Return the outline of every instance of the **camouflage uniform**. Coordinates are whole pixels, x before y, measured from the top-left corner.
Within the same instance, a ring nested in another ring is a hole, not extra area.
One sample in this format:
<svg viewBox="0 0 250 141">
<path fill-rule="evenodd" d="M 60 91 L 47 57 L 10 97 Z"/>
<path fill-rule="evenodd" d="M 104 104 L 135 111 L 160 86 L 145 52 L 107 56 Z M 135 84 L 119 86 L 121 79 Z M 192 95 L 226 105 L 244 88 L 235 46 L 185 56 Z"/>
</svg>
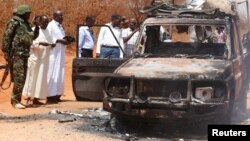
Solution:
<svg viewBox="0 0 250 141">
<path fill-rule="evenodd" d="M 34 34 L 31 28 L 31 25 L 18 16 L 15 16 L 8 22 L 6 30 L 3 37 L 3 49 L 2 49 L 5 55 L 5 59 L 7 59 L 11 57 L 12 65 L 12 69 L 14 85 L 11 99 L 11 103 L 13 104 L 20 103 L 21 101 L 21 96 L 25 81 L 26 74 L 27 68 L 27 60 L 29 56 L 30 47 L 33 41 Z M 9 55 L 12 49 L 13 49 L 13 56 L 10 56 Z"/>
</svg>

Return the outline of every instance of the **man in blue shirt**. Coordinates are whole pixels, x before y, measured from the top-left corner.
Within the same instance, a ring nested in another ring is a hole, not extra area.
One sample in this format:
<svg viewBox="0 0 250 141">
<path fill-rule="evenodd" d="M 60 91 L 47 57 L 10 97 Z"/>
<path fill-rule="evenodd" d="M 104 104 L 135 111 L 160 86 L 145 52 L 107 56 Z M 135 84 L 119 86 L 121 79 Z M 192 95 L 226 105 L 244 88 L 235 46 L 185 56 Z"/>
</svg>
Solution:
<svg viewBox="0 0 250 141">
<path fill-rule="evenodd" d="M 79 28 L 79 39 L 78 46 L 79 50 L 78 57 L 91 57 L 92 59 L 93 55 L 93 50 L 95 39 L 95 38 L 93 34 L 92 26 L 95 24 L 95 18 L 92 16 L 86 16 L 85 22 L 86 20 L 86 26 L 83 26 Z"/>
</svg>

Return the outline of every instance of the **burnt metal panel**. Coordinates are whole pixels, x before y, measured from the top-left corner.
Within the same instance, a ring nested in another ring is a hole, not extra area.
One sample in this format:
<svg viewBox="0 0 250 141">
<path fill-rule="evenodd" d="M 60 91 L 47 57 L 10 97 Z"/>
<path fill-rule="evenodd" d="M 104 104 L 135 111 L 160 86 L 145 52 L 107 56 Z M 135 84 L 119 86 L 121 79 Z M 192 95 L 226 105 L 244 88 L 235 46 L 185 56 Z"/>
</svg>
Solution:
<svg viewBox="0 0 250 141">
<path fill-rule="evenodd" d="M 188 85 L 188 81 L 186 80 L 182 81 L 176 80 L 166 80 L 168 79 L 162 80 L 164 79 L 160 80 L 150 79 L 152 80 L 146 79 L 136 79 L 136 86 L 135 95 L 139 96 L 141 92 L 142 93 L 148 97 L 156 98 L 161 97 L 167 98 L 168 99 L 171 93 L 176 92 L 180 93 L 182 98 L 185 99 L 187 98 Z M 143 87 L 143 91 L 142 89 Z"/>
<path fill-rule="evenodd" d="M 83 58 L 76 58 L 73 60 L 72 79 L 73 90 L 77 100 L 85 100 L 98 101 L 102 101 L 103 97 L 102 89 L 103 87 L 103 82 L 104 78 L 110 74 L 127 59 L 103 59 Z"/>
<path fill-rule="evenodd" d="M 138 117 L 143 118 L 139 120 L 147 119 L 145 120 L 149 120 L 156 119 L 154 120 L 165 119 L 175 119 L 180 118 L 184 119 L 189 118 L 194 118 L 208 117 L 224 113 L 226 110 L 228 106 L 228 102 L 218 103 L 207 103 L 203 104 L 191 103 L 186 103 L 184 102 L 175 104 L 171 103 L 155 101 L 150 101 L 144 104 L 138 103 L 136 100 L 132 101 L 128 100 L 130 99 L 111 98 L 113 99 L 105 98 L 104 97 L 104 101 L 103 105 L 104 109 L 118 116 L 126 117 L 129 118 L 136 117 L 138 121 Z M 114 108 L 109 105 L 108 102 L 112 102 L 119 103 L 129 108 L 130 109 L 122 109 L 124 110 Z"/>
<path fill-rule="evenodd" d="M 199 79 L 197 80 L 209 79 L 224 80 L 232 73 L 230 67 L 231 65 L 229 61 L 224 60 L 202 59 L 196 59 L 176 58 L 134 58 L 127 63 L 122 67 L 121 67 L 114 72 L 117 74 L 123 76 L 135 76 L 135 78 L 158 79 L 170 79 L 174 80 L 179 79 L 185 80 L 190 79 Z"/>
</svg>

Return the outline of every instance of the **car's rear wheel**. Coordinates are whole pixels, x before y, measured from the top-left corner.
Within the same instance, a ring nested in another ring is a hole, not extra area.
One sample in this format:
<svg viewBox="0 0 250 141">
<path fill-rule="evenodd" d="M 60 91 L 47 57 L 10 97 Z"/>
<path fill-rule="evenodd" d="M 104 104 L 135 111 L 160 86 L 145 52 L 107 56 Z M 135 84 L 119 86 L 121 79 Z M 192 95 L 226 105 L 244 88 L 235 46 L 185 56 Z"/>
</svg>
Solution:
<svg viewBox="0 0 250 141">
<path fill-rule="evenodd" d="M 248 89 L 249 85 L 248 87 L 249 84 L 246 82 L 243 86 L 243 88 L 242 88 L 239 100 L 239 106 L 240 110 L 244 111 L 243 112 L 247 110 L 247 97 Z"/>
</svg>

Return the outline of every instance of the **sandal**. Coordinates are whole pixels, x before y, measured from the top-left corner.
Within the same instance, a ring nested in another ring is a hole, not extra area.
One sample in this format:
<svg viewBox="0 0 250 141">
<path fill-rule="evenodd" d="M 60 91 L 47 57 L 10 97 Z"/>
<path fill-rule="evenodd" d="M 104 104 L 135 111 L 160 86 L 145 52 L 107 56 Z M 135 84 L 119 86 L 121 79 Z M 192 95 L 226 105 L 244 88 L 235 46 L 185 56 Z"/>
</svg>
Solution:
<svg viewBox="0 0 250 141">
<path fill-rule="evenodd" d="M 32 100 L 31 97 L 29 97 L 25 99 L 26 101 L 26 105 L 27 105 L 31 104 Z"/>
<path fill-rule="evenodd" d="M 45 104 L 41 102 L 37 99 L 39 98 L 34 98 L 33 100 L 33 104 L 38 105 L 42 105 Z"/>
</svg>

